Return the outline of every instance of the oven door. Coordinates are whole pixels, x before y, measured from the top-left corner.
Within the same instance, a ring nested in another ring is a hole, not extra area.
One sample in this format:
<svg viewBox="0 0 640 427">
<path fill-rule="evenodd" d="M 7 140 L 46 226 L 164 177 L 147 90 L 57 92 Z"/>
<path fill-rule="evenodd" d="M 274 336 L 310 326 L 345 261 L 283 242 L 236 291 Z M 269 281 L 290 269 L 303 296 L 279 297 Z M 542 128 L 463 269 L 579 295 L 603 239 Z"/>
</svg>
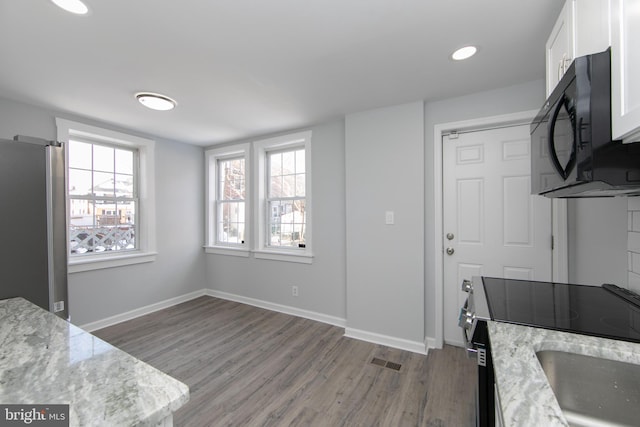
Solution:
<svg viewBox="0 0 640 427">
<path fill-rule="evenodd" d="M 462 330 L 463 340 L 468 356 L 477 360 L 476 417 L 476 426 L 483 427 L 493 427 L 495 423 L 495 384 L 487 324 L 488 309 L 481 278 L 474 277 L 473 284 L 467 281 L 463 281 L 462 290 L 470 293 L 460 311 L 459 324 Z"/>
</svg>

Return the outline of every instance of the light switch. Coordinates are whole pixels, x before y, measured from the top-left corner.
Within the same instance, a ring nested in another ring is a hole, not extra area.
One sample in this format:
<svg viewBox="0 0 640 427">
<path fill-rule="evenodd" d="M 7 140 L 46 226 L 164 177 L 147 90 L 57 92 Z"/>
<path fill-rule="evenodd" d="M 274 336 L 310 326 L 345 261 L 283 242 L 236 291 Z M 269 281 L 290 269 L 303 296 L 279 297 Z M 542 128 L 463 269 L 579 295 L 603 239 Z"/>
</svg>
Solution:
<svg viewBox="0 0 640 427">
<path fill-rule="evenodd" d="M 386 211 L 385 214 L 385 221 L 387 225 L 393 225 L 394 223 L 394 212 L 392 211 Z"/>
</svg>

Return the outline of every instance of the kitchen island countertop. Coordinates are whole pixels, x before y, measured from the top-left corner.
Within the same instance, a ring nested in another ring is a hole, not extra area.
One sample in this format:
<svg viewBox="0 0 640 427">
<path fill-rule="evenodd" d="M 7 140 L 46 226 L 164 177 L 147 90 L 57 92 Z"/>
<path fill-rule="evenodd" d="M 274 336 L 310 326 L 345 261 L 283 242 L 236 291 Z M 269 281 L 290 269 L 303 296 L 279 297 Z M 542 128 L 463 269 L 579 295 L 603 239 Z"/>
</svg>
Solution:
<svg viewBox="0 0 640 427">
<path fill-rule="evenodd" d="M 640 344 L 557 331 L 492 321 L 488 321 L 488 325 L 498 398 L 496 404 L 501 408 L 504 426 L 568 426 L 549 383 L 536 356 L 536 352 L 547 350 L 563 351 L 608 359 L 640 364 Z"/>
<path fill-rule="evenodd" d="M 189 400 L 189 390 L 186 385 L 83 330 L 22 298 L 0 300 L 0 404 L 69 404 L 69 420 L 71 426 L 95 426 L 172 425 L 172 413 Z"/>
</svg>

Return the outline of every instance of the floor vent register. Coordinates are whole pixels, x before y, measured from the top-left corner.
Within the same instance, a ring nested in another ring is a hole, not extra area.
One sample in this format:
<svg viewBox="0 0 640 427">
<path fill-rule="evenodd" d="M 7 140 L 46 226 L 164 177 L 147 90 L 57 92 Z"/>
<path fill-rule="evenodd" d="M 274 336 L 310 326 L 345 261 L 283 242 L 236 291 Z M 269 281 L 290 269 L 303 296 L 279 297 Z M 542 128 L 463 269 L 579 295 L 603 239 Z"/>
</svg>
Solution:
<svg viewBox="0 0 640 427">
<path fill-rule="evenodd" d="M 378 366 L 383 367 L 397 371 L 400 371 L 402 365 L 398 363 L 393 362 L 374 357 L 371 361 L 370 363 Z"/>
</svg>

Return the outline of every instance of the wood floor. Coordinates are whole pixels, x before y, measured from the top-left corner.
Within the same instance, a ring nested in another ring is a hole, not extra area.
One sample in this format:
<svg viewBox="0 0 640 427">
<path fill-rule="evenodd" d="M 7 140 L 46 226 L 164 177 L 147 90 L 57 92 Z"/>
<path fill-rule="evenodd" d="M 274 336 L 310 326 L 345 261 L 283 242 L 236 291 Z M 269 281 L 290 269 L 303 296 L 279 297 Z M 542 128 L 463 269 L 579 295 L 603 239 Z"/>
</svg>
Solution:
<svg viewBox="0 0 640 427">
<path fill-rule="evenodd" d="M 211 297 L 201 297 L 179 305 L 94 332 L 99 337 L 187 384 L 190 389 L 190 401 L 173 415 L 175 426 L 404 426 L 457 427 L 474 425 L 475 367 L 460 348 L 446 346 L 441 350 L 432 350 L 425 356 L 343 337 L 342 328 Z"/>
</svg>

